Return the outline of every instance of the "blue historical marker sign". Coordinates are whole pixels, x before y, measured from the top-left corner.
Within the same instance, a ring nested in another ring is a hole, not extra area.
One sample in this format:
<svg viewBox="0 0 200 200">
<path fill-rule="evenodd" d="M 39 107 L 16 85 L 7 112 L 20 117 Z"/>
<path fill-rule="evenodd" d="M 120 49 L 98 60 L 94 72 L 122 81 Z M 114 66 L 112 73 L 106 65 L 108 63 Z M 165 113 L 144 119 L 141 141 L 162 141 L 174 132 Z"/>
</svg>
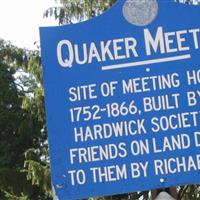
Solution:
<svg viewBox="0 0 200 200">
<path fill-rule="evenodd" d="M 47 120 L 51 162 L 52 180 L 56 195 L 60 200 L 71 199 L 77 199 L 96 196 L 117 194 L 199 182 L 200 178 L 200 82 L 200 7 L 174 3 L 173 1 L 146 0 L 142 1 L 134 0 L 118 0 L 114 6 L 102 15 L 91 20 L 77 24 L 56 27 L 40 28 Z"/>
</svg>

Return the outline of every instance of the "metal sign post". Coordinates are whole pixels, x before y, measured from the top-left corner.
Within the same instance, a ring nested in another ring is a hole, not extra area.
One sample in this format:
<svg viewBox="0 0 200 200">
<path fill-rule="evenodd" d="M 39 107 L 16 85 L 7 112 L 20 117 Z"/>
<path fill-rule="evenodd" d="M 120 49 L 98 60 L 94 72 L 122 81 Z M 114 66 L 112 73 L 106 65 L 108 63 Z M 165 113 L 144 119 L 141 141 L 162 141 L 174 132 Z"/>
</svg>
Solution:
<svg viewBox="0 0 200 200">
<path fill-rule="evenodd" d="M 176 200 L 178 197 L 176 189 L 176 187 L 169 187 L 171 188 L 166 188 L 154 190 L 151 190 L 151 199 L 154 200 Z"/>
<path fill-rule="evenodd" d="M 176 200 L 174 198 L 167 193 L 166 192 L 162 192 L 154 199 L 151 200 Z"/>
</svg>

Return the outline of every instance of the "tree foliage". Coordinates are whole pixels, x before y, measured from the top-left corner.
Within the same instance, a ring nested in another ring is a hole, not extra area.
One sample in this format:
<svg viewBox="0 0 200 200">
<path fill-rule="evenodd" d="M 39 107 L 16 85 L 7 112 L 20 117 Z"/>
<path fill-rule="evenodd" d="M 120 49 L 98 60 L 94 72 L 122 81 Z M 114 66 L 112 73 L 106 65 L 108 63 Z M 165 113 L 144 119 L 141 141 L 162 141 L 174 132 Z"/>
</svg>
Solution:
<svg viewBox="0 0 200 200">
<path fill-rule="evenodd" d="M 47 156 L 46 131 L 41 132 L 44 128 L 45 124 L 44 113 L 44 105 L 42 84 L 40 59 L 38 51 L 29 51 L 22 49 L 16 47 L 7 42 L 0 40 L 0 131 L 0 199 L 4 200 L 9 199 L 23 200 L 36 199 L 46 199 L 50 194 L 50 184 L 49 167 L 45 156 Z"/>
<path fill-rule="evenodd" d="M 59 24 L 65 24 L 74 23 L 78 21 L 80 22 L 81 21 L 97 16 L 102 13 L 107 9 L 113 5 L 116 1 L 116 0 L 68 0 L 61 0 L 59 1 L 61 5 L 61 6 L 56 7 L 52 7 L 47 10 L 46 11 L 44 14 L 45 17 L 54 16 L 56 20 L 60 21 L 59 22 Z"/>
</svg>

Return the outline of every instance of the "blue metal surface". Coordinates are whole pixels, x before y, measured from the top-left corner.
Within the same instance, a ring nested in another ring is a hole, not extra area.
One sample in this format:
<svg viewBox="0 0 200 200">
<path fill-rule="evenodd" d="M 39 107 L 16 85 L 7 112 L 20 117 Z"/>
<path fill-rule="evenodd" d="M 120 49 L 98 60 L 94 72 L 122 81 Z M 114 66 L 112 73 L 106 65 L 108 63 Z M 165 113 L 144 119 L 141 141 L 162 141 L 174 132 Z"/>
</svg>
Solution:
<svg viewBox="0 0 200 200">
<path fill-rule="evenodd" d="M 46 110 L 51 164 L 52 182 L 59 200 L 66 200 L 139 191 L 151 189 L 200 182 L 200 124 L 200 91 L 199 87 L 200 81 L 200 24 L 199 20 L 200 14 L 200 8 L 198 7 L 175 3 L 171 1 L 158 1 L 158 14 L 150 24 L 143 26 L 137 26 L 125 20 L 122 12 L 125 1 L 119 0 L 113 7 L 100 16 L 88 21 L 77 24 L 55 27 L 40 28 L 44 81 Z"/>
</svg>

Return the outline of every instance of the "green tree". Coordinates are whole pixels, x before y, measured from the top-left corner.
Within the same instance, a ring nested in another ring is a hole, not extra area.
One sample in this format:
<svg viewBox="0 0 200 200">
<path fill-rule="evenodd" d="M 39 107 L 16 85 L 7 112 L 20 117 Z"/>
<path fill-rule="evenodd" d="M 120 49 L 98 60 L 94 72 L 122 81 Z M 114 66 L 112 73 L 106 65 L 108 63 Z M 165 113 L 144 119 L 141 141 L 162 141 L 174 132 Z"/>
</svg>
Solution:
<svg viewBox="0 0 200 200">
<path fill-rule="evenodd" d="M 16 47 L 7 42 L 0 40 L 0 199 L 5 200 L 26 200 L 47 199 L 50 195 L 50 179 L 49 168 L 46 157 L 47 157 L 46 130 L 43 131 L 45 123 L 44 114 L 43 92 L 41 78 L 41 69 L 39 53 L 38 51 L 29 51 L 22 49 Z"/>
<path fill-rule="evenodd" d="M 58 2 L 62 5 L 59 7 L 52 7 L 47 10 L 44 14 L 45 17 L 54 16 L 56 20 L 58 20 L 60 25 L 61 24 L 67 24 L 79 22 L 93 17 L 97 16 L 102 13 L 107 9 L 111 7 L 116 1 L 117 0 L 61 0 Z"/>
</svg>

